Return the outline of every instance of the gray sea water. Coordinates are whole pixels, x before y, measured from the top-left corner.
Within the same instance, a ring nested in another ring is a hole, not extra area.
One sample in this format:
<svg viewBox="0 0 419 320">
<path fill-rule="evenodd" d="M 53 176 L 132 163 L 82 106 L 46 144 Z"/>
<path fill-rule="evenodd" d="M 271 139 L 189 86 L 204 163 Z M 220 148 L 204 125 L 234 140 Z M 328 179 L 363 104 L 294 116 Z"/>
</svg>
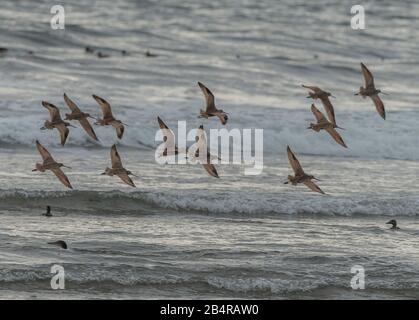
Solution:
<svg viewBox="0 0 419 320">
<path fill-rule="evenodd" d="M 351 1 L 208 1 L 65 1 L 66 30 L 52 30 L 50 25 L 52 1 L 1 1 L 0 6 L 0 46 L 9 49 L 0 53 L 0 258 L 0 299 L 125 299 L 176 298 L 349 299 L 419 299 L 419 190 L 418 99 L 419 61 L 419 2 L 365 1 L 366 30 L 351 30 Z M 244 165 L 216 165 L 221 179 L 210 178 L 199 165 L 157 165 L 154 156 L 158 115 L 176 132 L 178 120 L 187 120 L 188 131 L 203 123 L 206 129 L 223 127 L 216 119 L 205 120 L 196 118 L 204 101 L 196 81 L 204 82 L 216 95 L 216 103 L 231 115 L 226 129 L 264 128 L 264 170 L 259 176 L 244 175 Z M 92 116 L 101 115 L 92 93 L 109 100 L 116 116 L 129 125 L 121 142 L 110 127 L 94 127 L 101 143 L 94 143 L 79 126 L 72 128 L 65 147 L 60 146 L 57 131 L 39 130 L 49 115 L 41 105 L 42 99 L 58 105 L 63 114 L 68 111 L 62 98 L 64 91 Z M 313 119 L 307 94 L 300 84 L 317 85 L 333 93 L 336 116 L 348 150 L 334 143 L 326 133 L 316 133 L 305 129 Z M 293 187 L 282 183 L 291 172 L 285 152 L 289 144 L 307 172 L 314 174 L 327 195 L 314 194 L 303 186 Z M 389 95 L 383 95 L 388 120 L 381 120 L 371 101 L 352 95 L 363 84 L 359 64 L 362 60 L 375 75 L 376 85 Z M 67 190 L 51 173 L 31 172 L 40 157 L 35 148 L 36 138 L 59 160 L 72 168 L 64 169 L 75 189 Z M 137 174 L 135 190 L 125 185 L 116 178 L 99 175 L 109 163 L 109 147 L 116 142 L 125 167 Z M 65 267 L 65 290 L 52 290 L 50 269 L 55 263 Z M 365 269 L 365 290 L 351 289 L 351 268 L 357 264 Z M 68 251 L 46 244 L 59 239 L 67 241 Z M 109 56 L 105 59 L 84 51 L 87 45 Z M 396 218 L 401 229 L 393 232 L 385 222 Z M 51 205 L 54 218 L 41 217 L 46 205 Z M 148 51 L 158 56 L 153 58 L 144 55 Z"/>
</svg>

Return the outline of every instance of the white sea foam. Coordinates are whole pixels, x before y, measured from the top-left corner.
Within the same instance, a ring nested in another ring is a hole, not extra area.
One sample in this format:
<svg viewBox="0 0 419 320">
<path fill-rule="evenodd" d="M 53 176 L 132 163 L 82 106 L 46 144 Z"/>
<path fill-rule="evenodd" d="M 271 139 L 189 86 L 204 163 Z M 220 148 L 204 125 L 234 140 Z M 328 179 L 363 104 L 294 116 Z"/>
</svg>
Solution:
<svg viewBox="0 0 419 320">
<path fill-rule="evenodd" d="M 294 110 L 258 107 L 258 121 L 251 112 L 246 113 L 246 107 L 230 107 L 231 115 L 237 114 L 225 128 L 229 129 L 260 128 L 264 130 L 264 156 L 270 156 L 284 153 L 287 145 L 291 145 L 294 151 L 305 154 L 357 157 L 364 158 L 384 158 L 414 160 L 419 160 L 419 149 L 417 141 L 419 134 L 419 128 L 415 123 L 415 119 L 419 116 L 419 112 L 412 110 L 408 110 L 391 113 L 386 121 L 381 120 L 374 110 L 359 111 L 355 115 L 351 112 L 338 112 L 340 124 L 347 129 L 339 131 L 349 148 L 345 149 L 335 143 L 326 132 L 317 133 L 311 130 L 306 130 L 307 125 L 314 120 L 307 103 L 307 108 Z M 101 143 L 97 143 L 91 140 L 76 122 L 77 129 L 71 127 L 67 146 L 101 146 L 108 147 L 117 141 L 122 145 L 138 148 L 154 149 L 162 142 L 154 140 L 158 129 L 157 116 L 161 116 L 166 123 L 177 135 L 177 120 L 187 120 L 188 131 L 196 129 L 200 123 L 204 123 L 204 129 L 221 127 L 215 119 L 203 122 L 181 109 L 171 106 L 158 108 L 150 106 L 146 108 L 136 109 L 130 108 L 121 119 L 129 124 L 122 140 L 118 140 L 113 127 L 102 127 L 94 126 Z M 12 145 L 33 146 L 36 138 L 48 145 L 60 145 L 59 134 L 57 130 L 38 130 L 48 116 L 46 110 L 33 115 L 12 113 L 9 117 L 0 119 L 0 142 L 4 145 Z M 166 115 L 166 108 L 171 108 L 170 116 Z M 188 146 L 194 141 L 187 141 Z"/>
</svg>

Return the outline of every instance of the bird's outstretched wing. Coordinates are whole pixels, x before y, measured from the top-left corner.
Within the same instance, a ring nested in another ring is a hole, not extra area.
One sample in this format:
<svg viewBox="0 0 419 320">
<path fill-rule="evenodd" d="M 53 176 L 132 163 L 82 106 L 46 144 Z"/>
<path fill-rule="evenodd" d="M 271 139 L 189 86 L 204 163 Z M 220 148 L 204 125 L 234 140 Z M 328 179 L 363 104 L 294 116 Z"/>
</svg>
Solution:
<svg viewBox="0 0 419 320">
<path fill-rule="evenodd" d="M 328 132 L 337 143 L 346 148 L 347 148 L 347 146 L 338 132 L 333 128 L 326 128 L 325 130 Z"/>
<path fill-rule="evenodd" d="M 195 141 L 194 145 L 189 146 L 187 151 L 188 151 L 187 155 L 190 160 L 194 161 L 205 160 L 200 162 L 206 162 L 206 156 L 205 152 L 209 151 L 208 150 L 206 138 L 204 128 L 203 130 L 203 125 L 199 125 L 201 126 L 196 130 Z"/>
<path fill-rule="evenodd" d="M 62 183 L 62 184 L 71 189 L 73 189 L 68 178 L 60 168 L 59 168 L 52 169 L 53 172 L 56 176 Z"/>
<path fill-rule="evenodd" d="M 313 191 L 323 194 L 325 194 L 314 182 L 310 180 L 306 180 L 306 181 L 302 183 L 305 185 Z"/>
<path fill-rule="evenodd" d="M 385 114 L 385 110 L 384 105 L 380 97 L 376 94 L 375 95 L 371 95 L 370 97 L 373 101 L 378 113 L 379 113 L 382 118 L 385 119 L 386 115 Z"/>
<path fill-rule="evenodd" d="M 320 110 L 319 111 L 313 103 L 311 106 L 311 110 L 315 117 L 318 123 L 327 122 L 327 120 Z"/>
<path fill-rule="evenodd" d="M 117 174 L 120 179 L 125 183 L 131 186 L 132 187 L 136 187 L 134 183 L 130 177 L 129 177 L 127 173 L 120 173 L 118 174 Z"/>
<path fill-rule="evenodd" d="M 320 98 L 325 109 L 330 122 L 335 126 L 336 126 L 336 122 L 335 117 L 334 108 L 328 96 L 326 95 L 325 95 Z"/>
<path fill-rule="evenodd" d="M 110 104 L 107 101 L 100 97 L 96 95 L 92 95 L 93 97 L 97 102 L 100 105 L 102 112 L 104 120 L 106 118 L 113 118 L 113 114 L 112 113 Z"/>
<path fill-rule="evenodd" d="M 37 139 L 36 141 L 36 145 L 37 149 L 41 156 L 44 162 L 55 162 L 55 161 L 51 155 L 44 146 L 41 145 Z"/>
<path fill-rule="evenodd" d="M 42 104 L 49 112 L 51 120 L 51 122 L 57 122 L 62 121 L 59 111 L 59 109 L 54 105 L 48 102 L 44 101 L 42 101 Z"/>
<path fill-rule="evenodd" d="M 124 126 L 121 121 L 113 120 L 115 121 L 110 122 L 113 127 L 115 128 L 117 135 L 118 139 L 122 139 L 124 132 L 125 127 Z"/>
<path fill-rule="evenodd" d="M 295 156 L 293 152 L 291 150 L 289 146 L 287 146 L 287 151 L 289 162 L 291 166 L 294 171 L 295 175 L 303 175 L 304 173 L 304 172 L 298 160 Z"/>
<path fill-rule="evenodd" d="M 210 90 L 203 84 L 200 82 L 198 82 L 198 84 L 202 91 L 204 95 L 206 102 L 206 112 L 209 113 L 216 112 L 217 110 L 215 106 L 215 100 L 214 96 Z"/>
<path fill-rule="evenodd" d="M 94 130 L 89 122 L 86 118 L 79 120 L 80 123 L 83 128 L 90 137 L 97 141 L 99 141 Z"/>
<path fill-rule="evenodd" d="M 361 67 L 365 83 L 365 88 L 366 88 L 370 87 L 375 88 L 373 75 L 372 74 L 366 66 L 361 62 Z"/>
<path fill-rule="evenodd" d="M 60 134 L 61 141 L 61 145 L 64 146 L 67 138 L 69 134 L 69 130 L 64 123 L 60 123 L 62 124 L 56 125 L 56 127 Z"/>
<path fill-rule="evenodd" d="M 161 130 L 163 134 L 163 141 L 165 142 L 166 146 L 162 154 L 162 156 L 166 156 L 177 155 L 179 152 L 178 148 L 175 143 L 175 139 L 174 135 L 167 125 L 166 125 L 160 117 L 157 117 L 158 122 Z"/>
<path fill-rule="evenodd" d="M 214 165 L 208 162 L 209 163 L 203 164 L 202 163 L 203 168 L 208 172 L 208 174 L 214 177 L 219 178 L 217 171 Z"/>
<path fill-rule="evenodd" d="M 81 113 L 81 111 L 77 105 L 65 94 L 67 93 L 64 93 L 64 100 L 69 108 L 70 108 L 71 111 L 75 113 Z"/>
<path fill-rule="evenodd" d="M 116 147 L 115 143 L 111 148 L 111 150 L 110 154 L 111 158 L 112 168 L 115 169 L 123 168 L 121 159 Z"/>
</svg>

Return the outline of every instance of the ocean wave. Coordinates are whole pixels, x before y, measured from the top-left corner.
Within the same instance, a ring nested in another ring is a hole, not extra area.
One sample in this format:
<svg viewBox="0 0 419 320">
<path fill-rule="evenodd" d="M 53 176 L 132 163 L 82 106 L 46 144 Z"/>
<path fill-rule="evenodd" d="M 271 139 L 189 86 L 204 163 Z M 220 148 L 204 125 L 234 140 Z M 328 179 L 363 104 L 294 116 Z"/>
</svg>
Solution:
<svg viewBox="0 0 419 320">
<path fill-rule="evenodd" d="M 418 111 L 408 110 L 395 112 L 389 115 L 388 120 L 383 121 L 373 112 L 360 111 L 355 114 L 344 112 L 340 117 L 340 125 L 344 126 L 346 130 L 339 131 L 349 148 L 345 149 L 336 144 L 326 132 L 315 133 L 306 129 L 307 125 L 313 121 L 307 105 L 307 110 L 303 109 L 292 110 L 259 107 L 256 113 L 246 113 L 242 111 L 247 107 L 231 107 L 232 121 L 226 126 L 226 130 L 253 128 L 263 129 L 264 156 L 273 156 L 285 153 L 286 146 L 290 145 L 298 154 L 309 154 L 325 156 L 335 156 L 356 157 L 370 159 L 380 158 L 406 160 L 419 160 L 419 148 L 415 139 L 419 134 L 419 127 L 414 123 L 418 116 Z M 188 114 L 182 109 L 172 107 L 171 116 L 166 116 L 166 107 L 157 108 L 153 106 L 151 111 L 146 108 L 137 109 L 129 108 L 121 119 L 129 123 L 123 139 L 118 144 L 136 148 L 153 150 L 163 142 L 154 140 L 158 131 L 157 116 L 160 115 L 173 131 L 177 134 L 177 120 L 185 120 L 187 124 L 187 133 L 197 128 L 203 121 L 197 121 L 196 116 Z M 60 142 L 58 132 L 54 130 L 39 130 L 48 115 L 38 111 L 39 115 L 11 115 L 6 118 L 0 119 L 0 143 L 3 147 L 14 146 L 32 147 L 36 138 L 47 145 L 59 146 Z M 96 143 L 89 138 L 80 127 L 76 129 L 71 128 L 66 146 L 89 147 L 110 147 L 116 140 L 113 128 L 94 126 L 101 143 Z M 204 128 L 209 138 L 209 129 L 221 129 L 217 121 L 207 121 Z M 264 118 L 262 126 L 255 122 L 255 117 Z M 239 151 L 242 141 L 235 141 L 234 145 Z M 240 113 L 240 118 L 235 119 L 233 115 Z M 209 141 L 209 145 L 215 146 L 215 141 Z M 192 145 L 194 141 L 187 141 L 187 145 Z M 264 114 L 270 114 L 269 119 Z"/>
<path fill-rule="evenodd" d="M 306 194 L 302 196 L 290 193 L 280 193 L 276 194 L 243 192 L 239 193 L 229 192 L 208 194 L 204 196 L 198 192 L 188 191 L 167 191 L 163 192 L 145 191 L 124 192 L 115 190 L 111 191 L 28 191 L 16 190 L 0 190 L 1 206 L 14 209 L 19 208 L 31 208 L 47 204 L 63 210 L 75 213 L 112 214 L 138 214 L 151 212 L 165 212 L 227 214 L 241 214 L 262 215 L 266 214 L 303 215 L 331 215 L 342 216 L 365 215 L 410 216 L 418 216 L 419 201 L 415 195 L 379 197 L 375 198 L 368 195 L 354 197 L 332 196 L 323 197 L 315 194 Z"/>
<path fill-rule="evenodd" d="M 201 288 L 205 286 L 218 290 L 229 291 L 236 294 L 280 295 L 285 297 L 295 295 L 310 295 L 319 290 L 341 292 L 342 296 L 352 291 L 347 279 L 333 275 L 328 278 L 321 277 L 314 279 L 291 279 L 279 277 L 251 277 L 207 275 L 197 272 L 180 272 L 176 274 L 167 270 L 151 271 L 142 267 L 123 266 L 119 268 L 113 267 L 105 267 L 65 264 L 65 273 L 66 289 L 82 288 L 87 285 L 89 289 L 100 290 L 108 285 L 113 287 L 117 286 L 130 287 L 147 286 L 151 285 L 156 288 L 162 287 L 167 288 L 172 286 L 194 288 Z M 5 288 L 24 283 L 27 290 L 47 289 L 53 275 L 49 272 L 52 264 L 26 269 L 22 268 L 16 269 L 7 267 L 0 270 L 0 283 Z M 394 281 L 390 279 L 369 279 L 367 285 L 368 292 L 396 292 L 407 295 L 412 294 L 417 295 L 419 283 L 414 281 Z"/>
</svg>

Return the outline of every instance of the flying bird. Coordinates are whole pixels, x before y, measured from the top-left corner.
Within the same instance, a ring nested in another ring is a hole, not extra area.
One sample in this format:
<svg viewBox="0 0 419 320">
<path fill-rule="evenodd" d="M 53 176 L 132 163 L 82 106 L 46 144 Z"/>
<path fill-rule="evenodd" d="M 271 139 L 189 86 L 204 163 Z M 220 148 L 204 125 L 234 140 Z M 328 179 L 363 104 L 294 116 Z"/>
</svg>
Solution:
<svg viewBox="0 0 419 320">
<path fill-rule="evenodd" d="M 64 114 L 66 115 L 65 120 L 78 120 L 83 128 L 90 137 L 97 141 L 99 141 L 91 125 L 88 120 L 88 118 L 93 118 L 87 113 L 82 112 L 78 106 L 64 93 L 64 99 L 68 107 L 70 108 L 71 112 L 70 114 Z"/>
<path fill-rule="evenodd" d="M 57 163 L 46 149 L 46 148 L 41 145 L 37 139 L 36 142 L 37 149 L 41 156 L 43 160 L 43 164 L 37 163 L 36 164 L 36 168 L 31 171 L 37 171 L 44 172 L 47 170 L 51 170 L 61 182 L 63 184 L 67 187 L 71 189 L 73 189 L 68 178 L 67 177 L 61 169 L 61 167 L 63 167 L 70 168 L 61 163 Z"/>
<path fill-rule="evenodd" d="M 203 167 L 207 172 L 210 175 L 214 177 L 219 178 L 218 172 L 215 167 L 210 161 L 214 158 L 220 159 L 211 155 L 208 149 L 204 130 L 202 124 L 197 130 L 195 140 L 195 148 L 188 148 L 188 155 L 191 154 L 191 158 L 196 160 L 201 163 Z"/>
<path fill-rule="evenodd" d="M 376 107 L 377 111 L 384 120 L 386 118 L 384 105 L 378 94 L 381 93 L 386 94 L 380 91 L 382 90 L 380 90 L 375 88 L 374 79 L 373 75 L 372 74 L 365 65 L 361 62 L 361 67 L 365 83 L 365 87 L 361 86 L 358 93 L 355 93 L 355 95 L 359 95 L 363 97 L 365 99 L 366 97 L 370 97 L 374 103 L 375 107 Z"/>
<path fill-rule="evenodd" d="M 333 127 L 337 127 L 337 126 L 335 118 L 334 108 L 329 98 L 329 96 L 334 96 L 329 92 L 327 92 L 315 86 L 310 86 L 302 85 L 302 87 L 309 89 L 309 96 L 306 98 L 311 98 L 315 100 L 320 99 L 324 107 L 327 114 L 329 121 L 335 126 Z"/>
<path fill-rule="evenodd" d="M 119 120 L 115 119 L 112 113 L 110 104 L 102 98 L 98 97 L 100 96 L 93 95 L 93 98 L 97 101 L 101 108 L 103 116 L 103 119 L 98 119 L 95 123 L 95 124 L 103 126 L 108 125 L 112 125 L 115 129 L 117 133 L 117 138 L 122 139 L 124 132 L 124 124 Z"/>
<path fill-rule="evenodd" d="M 159 156 L 163 156 L 165 157 L 169 156 L 178 155 L 179 151 L 178 147 L 175 142 L 175 138 L 173 134 L 169 128 L 163 121 L 159 116 L 157 118 L 159 125 L 161 132 L 162 130 L 163 136 L 163 140 L 165 144 L 165 148 L 161 155 Z"/>
<path fill-rule="evenodd" d="M 67 138 L 69 134 L 69 129 L 67 128 L 68 126 L 75 127 L 70 124 L 70 123 L 63 121 L 60 115 L 59 109 L 54 105 L 48 102 L 44 101 L 42 101 L 42 105 L 47 109 L 48 109 L 50 115 L 51 121 L 45 120 L 44 125 L 41 129 L 41 130 L 50 129 L 50 130 L 55 128 L 59 131 L 61 139 L 61 145 L 64 146 Z"/>
<path fill-rule="evenodd" d="M 325 194 L 312 180 L 319 180 L 312 175 L 309 175 L 304 172 L 298 160 L 295 156 L 293 152 L 291 150 L 289 146 L 287 146 L 287 151 L 289 162 L 295 174 L 294 176 L 290 175 L 288 175 L 288 181 L 284 182 L 284 184 L 288 184 L 289 182 L 294 186 L 298 184 L 302 183 L 312 190 L 313 191 L 320 193 Z"/>
<path fill-rule="evenodd" d="M 335 126 L 333 123 L 328 121 L 322 113 L 322 112 L 317 109 L 313 103 L 311 106 L 311 110 L 315 117 L 317 121 L 316 125 L 315 123 L 310 123 L 310 126 L 306 129 L 311 129 L 317 132 L 318 132 L 323 129 L 323 130 L 327 131 L 336 142 L 342 146 L 346 148 L 348 147 L 346 145 L 339 133 L 336 131 Z"/>
<path fill-rule="evenodd" d="M 210 90 L 204 85 L 200 82 L 198 82 L 198 84 L 202 91 L 204 95 L 206 103 L 206 109 L 205 111 L 201 109 L 200 112 L 200 118 L 204 118 L 208 119 L 210 117 L 217 116 L 220 120 L 223 125 L 227 124 L 228 119 L 227 112 L 226 114 L 223 110 L 219 109 L 215 106 L 215 100 L 214 96 Z"/>
<path fill-rule="evenodd" d="M 111 148 L 111 150 L 110 154 L 111 158 L 112 168 L 107 167 L 103 173 L 101 174 L 104 175 L 113 176 L 115 175 L 119 177 L 123 182 L 131 186 L 132 187 L 136 187 L 134 183 L 129 176 L 130 175 L 136 176 L 130 172 L 132 171 L 127 170 L 123 167 L 121 159 L 116 147 L 115 143 Z"/>
</svg>

